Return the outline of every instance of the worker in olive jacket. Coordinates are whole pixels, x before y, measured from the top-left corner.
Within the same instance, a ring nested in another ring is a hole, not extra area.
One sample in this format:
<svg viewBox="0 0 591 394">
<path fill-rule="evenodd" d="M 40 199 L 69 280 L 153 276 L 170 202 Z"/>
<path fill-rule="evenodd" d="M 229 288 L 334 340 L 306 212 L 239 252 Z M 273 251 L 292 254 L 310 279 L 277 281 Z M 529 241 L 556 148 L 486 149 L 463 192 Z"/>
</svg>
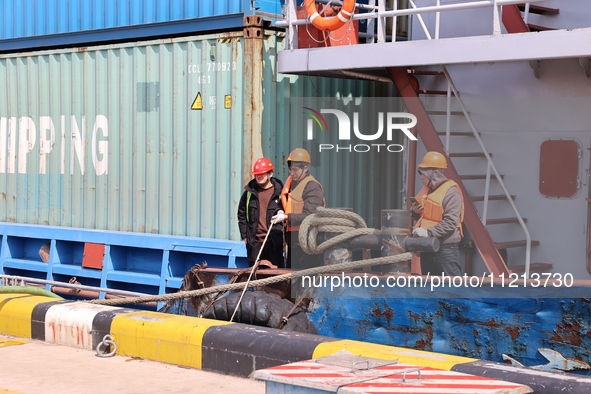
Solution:
<svg viewBox="0 0 591 394">
<path fill-rule="evenodd" d="M 298 148 L 293 150 L 287 158 L 287 162 L 290 174 L 282 191 L 282 204 L 285 210 L 278 213 L 272 220 L 286 223 L 286 241 L 288 246 L 287 263 L 287 268 L 302 269 L 318 265 L 318 256 L 311 256 L 304 253 L 298 240 L 300 223 L 309 215 L 315 213 L 317 208 L 326 206 L 322 185 L 307 171 L 311 162 L 309 153 L 304 149 Z"/>
</svg>

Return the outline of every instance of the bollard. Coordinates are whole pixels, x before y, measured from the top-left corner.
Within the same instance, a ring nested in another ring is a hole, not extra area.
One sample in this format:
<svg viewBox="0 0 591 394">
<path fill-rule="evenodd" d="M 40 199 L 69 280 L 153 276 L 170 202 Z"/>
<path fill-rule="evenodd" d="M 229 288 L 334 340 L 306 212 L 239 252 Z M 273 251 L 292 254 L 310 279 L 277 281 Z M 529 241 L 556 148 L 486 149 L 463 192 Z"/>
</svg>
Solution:
<svg viewBox="0 0 591 394">
<path fill-rule="evenodd" d="M 381 210 L 381 225 L 382 237 L 381 254 L 383 257 L 397 255 L 406 252 L 405 245 L 407 238 L 411 236 L 411 232 L 412 220 L 410 210 Z M 410 260 L 395 264 L 391 264 L 382 266 L 382 272 L 395 273 L 410 273 Z"/>
<path fill-rule="evenodd" d="M 353 261 L 353 254 L 352 250 L 348 248 L 346 243 L 341 243 L 327 249 L 324 253 L 324 265 L 331 265 Z M 324 240 L 330 239 L 341 234 L 339 233 L 324 233 Z M 342 210 L 351 212 L 354 210 L 351 208 L 335 208 Z"/>
</svg>

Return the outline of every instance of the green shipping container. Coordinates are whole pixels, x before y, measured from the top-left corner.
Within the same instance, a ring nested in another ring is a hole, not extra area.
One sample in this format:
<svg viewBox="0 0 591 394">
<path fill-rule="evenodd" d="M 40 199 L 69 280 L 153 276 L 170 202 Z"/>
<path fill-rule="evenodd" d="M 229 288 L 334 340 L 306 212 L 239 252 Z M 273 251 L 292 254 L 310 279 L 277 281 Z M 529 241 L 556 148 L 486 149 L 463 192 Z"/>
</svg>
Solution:
<svg viewBox="0 0 591 394">
<path fill-rule="evenodd" d="M 295 97 L 368 97 L 384 95 L 389 86 L 379 82 L 281 75 L 276 72 L 277 51 L 284 48 L 284 33 L 249 27 L 239 32 L 80 48 L 0 55 L 0 186 L 1 192 L 0 221 L 239 240 L 236 219 L 237 204 L 255 159 L 264 155 L 274 161 L 277 168 L 276 176 L 284 180 L 287 175 L 284 159 L 297 143 L 289 131 L 295 114 L 289 103 Z M 312 172 L 325 186 L 328 206 L 349 206 L 359 213 L 374 217 L 381 208 L 396 208 L 399 203 L 400 184 L 396 181 L 389 186 L 389 195 L 371 196 L 368 183 L 384 166 L 364 158 L 360 165 L 351 164 L 351 177 L 357 181 L 337 185 L 331 177 L 331 166 L 312 167 Z M 388 157 L 387 169 L 396 171 L 403 160 Z M 368 195 L 351 203 L 344 197 L 360 190 Z"/>
</svg>

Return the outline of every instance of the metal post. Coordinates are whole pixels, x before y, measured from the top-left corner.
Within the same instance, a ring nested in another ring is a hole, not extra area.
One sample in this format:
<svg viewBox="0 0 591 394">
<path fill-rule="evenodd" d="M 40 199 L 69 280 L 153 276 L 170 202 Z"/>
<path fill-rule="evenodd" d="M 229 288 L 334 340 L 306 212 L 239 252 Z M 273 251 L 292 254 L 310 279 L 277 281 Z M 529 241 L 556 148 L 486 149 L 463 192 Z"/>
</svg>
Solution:
<svg viewBox="0 0 591 394">
<path fill-rule="evenodd" d="M 286 6 L 287 10 L 286 11 L 286 19 L 288 23 L 287 46 L 286 50 L 298 49 L 298 27 L 292 24 L 292 21 L 297 20 L 296 0 L 292 0 L 287 2 L 285 6 Z"/>
<path fill-rule="evenodd" d="M 412 220 L 410 210 L 381 210 L 381 217 L 382 242 L 381 253 L 382 256 L 392 256 L 407 252 L 404 246 L 406 238 L 411 236 L 411 230 Z M 391 273 L 410 273 L 410 260 L 398 263 L 384 266 L 381 269 Z"/>
<path fill-rule="evenodd" d="M 440 17 L 441 13 L 439 12 L 436 13 L 435 26 L 435 39 L 439 39 L 440 33 Z M 440 0 L 437 0 L 436 6 L 440 6 L 441 4 Z"/>
<path fill-rule="evenodd" d="M 500 35 L 501 33 L 501 17 L 502 7 L 499 3 L 499 0 L 494 0 L 493 11 L 493 35 Z"/>
<path fill-rule="evenodd" d="M 377 41 L 378 43 L 382 43 L 386 42 L 386 22 L 385 17 L 382 16 L 382 13 L 385 12 L 385 1 L 387 0 L 378 0 L 378 10 L 377 37 Z"/>
<path fill-rule="evenodd" d="M 331 265 L 353 261 L 353 253 L 351 249 L 347 248 L 347 244 L 342 242 L 325 250 L 324 255 L 324 265 Z M 341 234 L 339 233 L 324 233 L 325 241 Z M 337 208 L 342 210 L 351 212 L 354 210 L 351 208 Z"/>
</svg>

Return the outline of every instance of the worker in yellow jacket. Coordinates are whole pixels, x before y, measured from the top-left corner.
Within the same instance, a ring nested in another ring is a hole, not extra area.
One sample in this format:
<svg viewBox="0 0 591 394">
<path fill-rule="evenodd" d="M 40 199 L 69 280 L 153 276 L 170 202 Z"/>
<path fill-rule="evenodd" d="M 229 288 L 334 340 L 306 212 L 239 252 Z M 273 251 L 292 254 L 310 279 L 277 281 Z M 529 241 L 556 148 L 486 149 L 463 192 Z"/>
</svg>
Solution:
<svg viewBox="0 0 591 394">
<path fill-rule="evenodd" d="M 315 213 L 317 208 L 325 206 L 325 200 L 322 186 L 308 171 L 311 162 L 309 153 L 304 148 L 297 148 L 290 153 L 287 160 L 290 175 L 287 179 L 281 193 L 282 204 L 285 209 L 272 218 L 275 222 L 286 222 L 286 242 L 288 246 L 287 261 L 287 268 L 302 269 L 318 265 L 319 260 L 317 256 L 311 256 L 304 253 L 298 241 L 300 223 L 309 215 Z"/>
<path fill-rule="evenodd" d="M 444 175 L 443 170 L 447 168 L 446 158 L 440 152 L 428 152 L 418 166 L 418 170 L 423 186 L 411 207 L 412 215 L 417 221 L 413 230 L 413 235 L 419 237 L 439 237 L 440 245 L 439 251 L 434 253 L 426 252 L 421 252 L 421 269 L 423 275 L 443 275 L 462 275 L 462 270 L 459 261 L 459 254 L 458 245 L 463 235 L 462 226 L 464 215 L 464 206 L 462 193 L 457 183 L 449 179 Z"/>
</svg>

